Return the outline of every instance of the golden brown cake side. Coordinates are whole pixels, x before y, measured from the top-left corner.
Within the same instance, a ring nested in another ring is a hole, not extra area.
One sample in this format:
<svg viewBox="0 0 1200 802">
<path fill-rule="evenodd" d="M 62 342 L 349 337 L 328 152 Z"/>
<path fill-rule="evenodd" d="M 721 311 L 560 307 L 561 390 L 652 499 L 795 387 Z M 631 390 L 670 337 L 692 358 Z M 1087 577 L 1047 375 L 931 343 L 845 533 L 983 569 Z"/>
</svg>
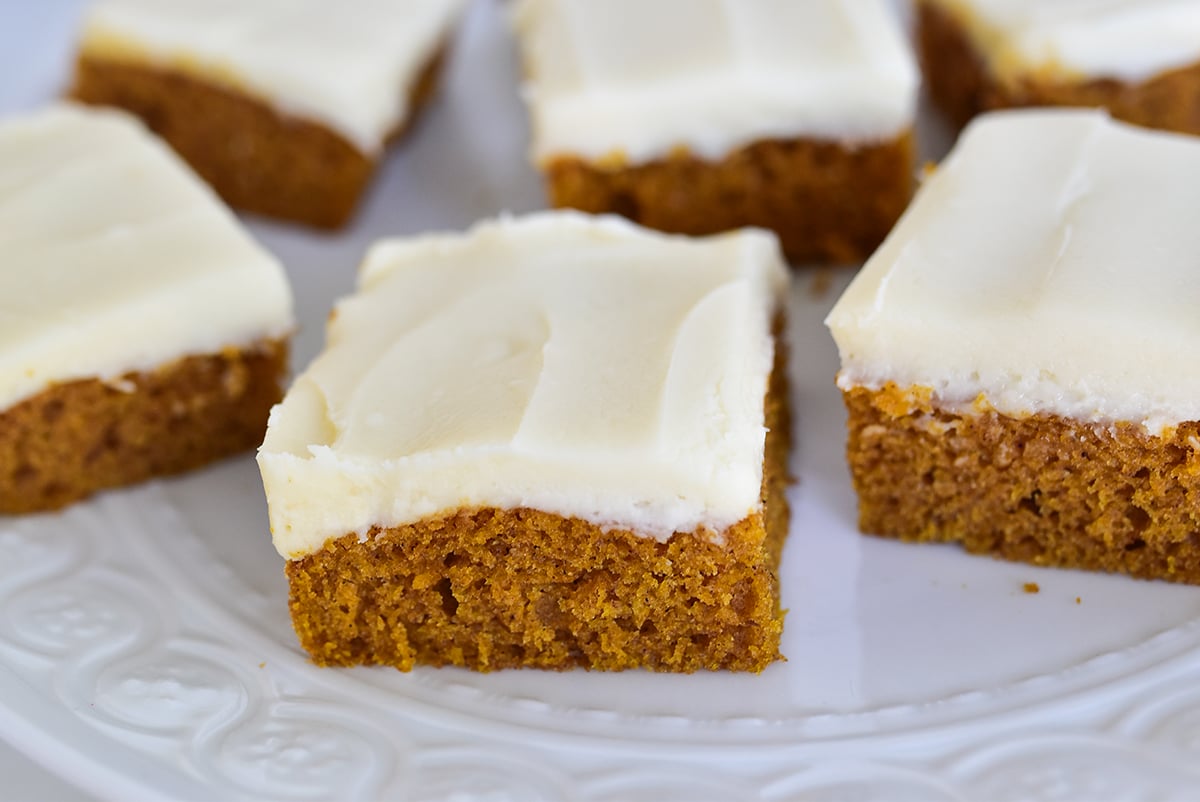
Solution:
<svg viewBox="0 0 1200 802">
<path fill-rule="evenodd" d="M 464 666 L 483 671 L 519 667 L 610 670 L 638 668 L 678 672 L 717 669 L 760 671 L 778 658 L 782 625 L 777 572 L 790 517 L 786 497 L 790 426 L 784 349 L 780 345 L 766 405 L 768 425 L 761 512 L 729 528 L 724 545 L 713 544 L 704 533 L 677 533 L 667 543 L 621 531 L 607 532 L 587 522 L 534 510 L 475 509 L 399 527 L 372 530 L 364 541 L 353 533 L 330 542 L 320 551 L 287 564 L 293 622 L 302 645 L 319 665 L 385 664 L 407 671 L 415 664 Z"/>
<path fill-rule="evenodd" d="M 1162 73 L 1140 83 L 1129 83 L 1111 79 L 1063 80 L 1033 73 L 1014 81 L 1001 81 L 991 74 L 964 25 L 951 13 L 933 3 L 921 2 L 918 6 L 918 48 L 926 83 L 935 102 L 956 126 L 962 127 L 974 116 L 984 111 L 1007 108 L 1038 106 L 1105 107 L 1114 117 L 1144 126 L 1200 135 L 1200 63 Z"/>
<path fill-rule="evenodd" d="M 287 341 L 270 340 L 242 350 L 228 349 L 219 354 L 186 357 L 151 371 L 127 374 L 114 381 L 82 380 L 58 384 L 0 413 L 0 513 L 22 513 L 60 508 L 100 490 L 134 483 L 156 476 L 180 473 L 260 444 L 270 408 L 280 399 L 288 352 Z"/>
<path fill-rule="evenodd" d="M 71 96 L 84 103 L 120 107 L 138 116 L 177 151 L 226 202 L 239 209 L 325 228 L 337 228 L 348 222 L 376 169 L 377 157 L 365 154 L 337 133 L 317 123 L 283 114 L 259 100 L 177 71 L 84 54 L 77 61 Z M 433 94 L 443 59 L 440 52 L 427 64 L 413 90 L 408 118 L 392 138 L 401 135 Z"/>
<path fill-rule="evenodd" d="M 552 205 L 596 213 L 614 212 L 649 227 L 677 234 L 706 235 L 749 225 L 775 230 L 790 261 L 799 263 L 815 261 L 849 263 L 863 260 L 880 244 L 907 205 L 913 189 L 914 140 L 910 130 L 894 140 L 872 143 L 846 143 L 806 139 L 761 141 L 738 150 L 719 161 L 708 161 L 683 153 L 641 165 L 604 165 L 573 158 L 560 158 L 546 165 L 545 172 Z"/>
<path fill-rule="evenodd" d="M 860 527 L 865 532 L 913 541 L 958 541 L 971 551 L 1040 565 L 1092 569 L 1188 583 L 1200 583 L 1200 423 L 1188 421 L 1163 437 L 1147 436 L 1140 424 L 1095 425 L 1047 414 L 1013 417 L 986 410 L 959 413 L 936 408 L 927 392 L 888 385 L 878 391 L 855 387 L 844 394 L 849 414 L 848 458 L 859 500 Z"/>
</svg>

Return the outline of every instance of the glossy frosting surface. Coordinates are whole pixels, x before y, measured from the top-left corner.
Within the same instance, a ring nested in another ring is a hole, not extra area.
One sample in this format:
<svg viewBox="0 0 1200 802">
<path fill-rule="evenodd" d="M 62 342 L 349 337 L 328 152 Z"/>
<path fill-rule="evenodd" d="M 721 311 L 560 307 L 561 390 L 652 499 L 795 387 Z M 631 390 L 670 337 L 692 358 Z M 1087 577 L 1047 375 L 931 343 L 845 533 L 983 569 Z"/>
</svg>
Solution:
<svg viewBox="0 0 1200 802">
<path fill-rule="evenodd" d="M 322 123 L 368 154 L 375 153 L 407 117 L 410 93 L 427 61 L 437 52 L 464 7 L 465 0 L 133 0 L 98 0 L 86 17 L 82 46 L 84 53 L 138 62 L 180 71 L 259 98 L 283 112 Z"/>
<path fill-rule="evenodd" d="M 291 294 L 281 266 L 245 233 L 239 222 L 178 157 L 137 122 L 122 113 L 61 105 L 24 117 L 0 121 L 0 408 L 5 408 L 58 382 L 83 378 L 113 378 L 189 355 L 207 354 L 289 334 L 293 326 Z"/>
<path fill-rule="evenodd" d="M 972 122 L 947 160 L 926 183 L 891 235 L 850 285 L 827 319 L 842 357 L 841 386 L 931 386 L 942 405 L 969 405 L 980 395 L 1004 414 L 1047 413 L 1099 423 L 1125 421 L 1142 423 L 1151 434 L 1184 421 L 1200 420 L 1200 304 L 1200 139 L 1151 131 L 1113 122 L 1103 112 L 1050 110 L 991 113 Z"/>
<path fill-rule="evenodd" d="M 716 535 L 758 509 L 764 456 L 764 400 L 773 357 L 771 322 L 786 284 L 786 271 L 773 236 L 756 230 L 693 241 L 640 230 L 623 220 L 560 212 L 482 223 L 465 235 L 436 235 L 379 243 L 362 267 L 359 291 L 339 304 L 328 328 L 327 346 L 274 411 L 259 461 L 268 495 L 275 546 L 285 557 L 298 557 L 320 548 L 329 537 L 407 523 L 457 509 L 529 507 L 658 538 L 707 526 Z"/>
<path fill-rule="evenodd" d="M 514 16 L 527 65 L 526 95 L 533 119 L 535 159 L 541 162 L 561 156 L 622 160 L 637 163 L 658 158 L 680 148 L 706 158 L 720 158 L 739 147 L 764 139 L 814 138 L 844 141 L 893 139 L 914 123 L 918 76 L 902 27 L 883 0 L 592 0 L 522 0 Z"/>
<path fill-rule="evenodd" d="M 1107 77 L 1136 82 L 1165 71 L 1200 62 L 1200 0 L 921 0 L 947 8 L 964 21 L 994 70 L 1002 76 L 1038 71 L 1052 75 L 1063 74 L 1073 78 Z"/>
</svg>

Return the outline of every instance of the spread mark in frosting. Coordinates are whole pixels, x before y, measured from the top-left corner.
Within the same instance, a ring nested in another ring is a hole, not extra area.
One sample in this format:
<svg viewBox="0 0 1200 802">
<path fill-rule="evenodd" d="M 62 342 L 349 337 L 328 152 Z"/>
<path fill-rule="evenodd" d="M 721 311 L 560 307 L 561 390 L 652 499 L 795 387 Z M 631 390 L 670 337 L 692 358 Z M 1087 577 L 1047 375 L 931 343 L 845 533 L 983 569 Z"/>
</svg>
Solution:
<svg viewBox="0 0 1200 802">
<path fill-rule="evenodd" d="M 1192 137 L 1147 130 L 1112 121 L 1102 111 L 1028 110 L 986 114 L 971 124 L 942 166 L 929 178 L 894 231 L 851 284 L 827 319 L 842 354 L 841 387 L 895 385 L 931 388 L 941 404 L 968 405 L 981 394 L 1000 412 L 1015 415 L 1046 413 L 1088 422 L 1139 422 L 1152 434 L 1185 421 L 1200 420 L 1200 374 L 1187 368 L 1200 360 L 1200 269 L 1200 229 L 1193 218 L 1200 205 L 1200 142 Z"/>
<path fill-rule="evenodd" d="M 406 120 L 411 91 L 425 65 L 435 55 L 465 7 L 465 0 L 357 0 L 351 8 L 326 0 L 100 0 L 87 12 L 81 48 L 84 55 L 146 64 L 179 71 L 258 98 L 282 112 L 321 123 L 339 133 L 365 154 L 376 154 Z"/>
<path fill-rule="evenodd" d="M 0 408 L 6 408 L 59 382 L 88 378 L 113 380 L 128 372 L 147 370 L 184 356 L 217 353 L 227 347 L 246 347 L 289 334 L 293 325 L 290 293 L 281 265 L 248 237 L 235 217 L 171 150 L 126 114 L 63 104 L 28 116 L 0 121 L 0 334 Z"/>
<path fill-rule="evenodd" d="M 273 413 L 260 458 L 277 549 L 291 559 L 319 549 L 327 539 L 380 526 L 397 526 L 459 509 L 528 507 L 657 538 L 704 528 L 718 534 L 758 510 L 764 457 L 764 402 L 774 352 L 771 324 L 788 277 L 773 234 L 754 230 L 695 241 L 646 231 L 622 220 L 559 212 L 484 223 L 465 235 L 435 235 L 378 244 L 365 260 L 358 292 L 340 303 L 328 329 L 327 346 Z"/>
<path fill-rule="evenodd" d="M 736 149 L 762 140 L 806 138 L 845 142 L 884 141 L 897 138 L 914 124 L 918 74 L 900 22 L 882 0 L 653 0 L 522 0 L 514 14 L 529 77 L 524 91 L 533 119 L 533 158 L 543 165 L 557 158 L 582 158 L 596 163 L 620 154 L 632 165 L 661 158 L 680 147 L 702 159 L 721 159 Z"/>
</svg>

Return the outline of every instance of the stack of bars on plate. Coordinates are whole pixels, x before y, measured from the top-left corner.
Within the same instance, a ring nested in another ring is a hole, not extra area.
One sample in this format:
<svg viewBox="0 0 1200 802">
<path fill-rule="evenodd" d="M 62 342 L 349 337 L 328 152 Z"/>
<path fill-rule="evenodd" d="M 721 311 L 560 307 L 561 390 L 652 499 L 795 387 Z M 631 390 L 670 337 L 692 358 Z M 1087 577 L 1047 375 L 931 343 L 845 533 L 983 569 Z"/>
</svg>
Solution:
<svg viewBox="0 0 1200 802">
<path fill-rule="evenodd" d="M 303 645 L 321 663 L 458 664 L 484 670 L 509 666 L 760 670 L 778 657 L 782 624 L 777 571 L 787 526 L 788 409 L 781 342 L 783 263 L 773 237 L 757 231 L 699 240 L 658 236 L 619 222 L 564 214 L 482 226 L 467 236 L 378 246 L 363 268 L 359 294 L 339 306 L 329 326 L 329 346 L 275 413 L 260 457 L 277 548 L 289 559 L 292 615 Z M 535 160 L 546 175 L 552 203 L 593 212 L 615 212 L 667 232 L 701 235 L 752 225 L 772 229 L 791 259 L 854 260 L 877 246 L 908 201 L 912 183 L 916 69 L 897 22 L 881 2 L 789 4 L 528 0 L 513 12 L 526 63 Z M 673 36 L 682 18 L 699 38 Z"/>
<path fill-rule="evenodd" d="M 917 36 L 931 95 L 965 131 L 950 157 L 928 177 L 911 205 L 918 72 L 900 23 L 883 0 L 520 0 L 510 9 L 524 64 L 533 158 L 559 211 L 483 222 L 467 232 L 377 242 L 362 265 L 357 288 L 329 317 L 326 347 L 279 402 L 293 312 L 283 272 L 221 204 L 325 228 L 349 220 L 386 150 L 429 96 L 466 0 L 377 0 L 348 9 L 325 0 L 98 0 L 87 14 L 71 95 L 86 104 L 121 107 L 136 116 L 64 105 L 0 127 L 0 397 L 0 512 L 54 508 L 112 486 L 188 469 L 257 444 L 275 546 L 287 560 L 291 613 L 300 642 L 317 663 L 559 668 L 760 671 L 781 657 L 780 559 L 788 529 L 789 401 L 784 330 L 788 277 L 786 262 L 868 262 L 827 318 L 843 360 L 838 380 L 849 412 L 849 458 L 863 531 L 906 539 L 948 541 L 1007 558 L 1200 584 L 1200 320 L 1200 139 L 1130 127 L 1097 110 L 989 111 L 1014 106 L 1106 106 L 1115 117 L 1158 128 L 1200 133 L 1200 8 L 1166 0 L 916 0 Z"/>
</svg>

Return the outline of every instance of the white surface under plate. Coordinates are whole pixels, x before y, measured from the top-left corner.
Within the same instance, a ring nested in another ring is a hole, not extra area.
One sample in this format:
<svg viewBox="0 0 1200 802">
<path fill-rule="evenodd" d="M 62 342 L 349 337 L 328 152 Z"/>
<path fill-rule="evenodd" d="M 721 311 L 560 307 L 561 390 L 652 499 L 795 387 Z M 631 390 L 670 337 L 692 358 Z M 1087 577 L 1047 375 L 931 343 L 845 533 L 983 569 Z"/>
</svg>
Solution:
<svg viewBox="0 0 1200 802">
<path fill-rule="evenodd" d="M 842 457 L 844 414 L 834 382 L 836 351 L 819 321 L 849 275 L 838 274 L 830 291 L 814 295 L 817 275 L 801 272 L 794 288 L 791 332 L 798 421 L 793 529 L 783 564 L 786 661 L 757 676 L 505 672 L 482 676 L 459 670 L 315 669 L 300 652 L 289 625 L 282 563 L 271 547 L 259 480 L 250 455 L 178 480 L 112 493 L 57 515 L 0 520 L 0 736 L 41 765 L 100 798 L 118 800 L 471 800 L 539 802 L 611 800 L 839 800 L 898 801 L 1193 800 L 1200 781 L 1200 589 L 1080 573 L 1048 571 L 967 556 L 954 547 L 911 546 L 862 537 L 854 529 L 855 503 Z M 527 132 L 515 89 L 516 64 L 495 2 L 479 2 L 467 22 L 440 101 L 387 164 L 354 229 L 334 237 L 258 222 L 254 232 L 290 266 L 304 326 L 296 352 L 301 363 L 315 354 L 330 301 L 347 290 L 366 243 L 381 235 L 462 226 L 503 209 L 530 210 L 542 204 L 539 183 L 526 163 Z M 30 108 L 53 96 L 64 79 L 79 2 L 0 0 L 0 111 Z M 1040 584 L 1040 594 L 1023 593 L 1026 581 Z"/>
</svg>

